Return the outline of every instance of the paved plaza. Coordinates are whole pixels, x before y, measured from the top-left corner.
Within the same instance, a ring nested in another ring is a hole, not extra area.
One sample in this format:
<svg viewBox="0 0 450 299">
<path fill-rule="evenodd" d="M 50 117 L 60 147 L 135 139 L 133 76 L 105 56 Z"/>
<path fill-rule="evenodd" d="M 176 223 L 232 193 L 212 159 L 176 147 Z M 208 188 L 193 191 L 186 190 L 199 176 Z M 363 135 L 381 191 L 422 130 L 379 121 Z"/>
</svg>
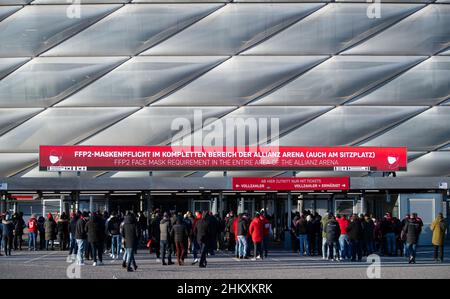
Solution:
<svg viewBox="0 0 450 299">
<path fill-rule="evenodd" d="M 95 278 L 106 279 L 135 279 L 148 278 L 163 279 L 167 278 L 176 279 L 290 279 L 317 278 L 334 278 L 338 279 L 357 278 L 368 278 L 367 271 L 369 264 L 364 260 L 360 263 L 323 261 L 320 257 L 300 257 L 294 253 L 279 250 L 272 252 L 268 258 L 261 261 L 246 260 L 242 261 L 236 260 L 231 253 L 221 253 L 208 259 L 208 267 L 204 269 L 188 264 L 184 266 L 163 266 L 158 263 L 153 255 L 149 255 L 146 251 L 141 250 L 136 257 L 138 268 L 136 272 L 128 273 L 121 266 L 121 261 L 112 261 L 109 256 L 104 257 L 104 266 L 92 267 L 92 261 L 86 261 L 86 265 L 81 267 L 79 274 L 80 278 L 89 279 Z M 72 278 L 77 273 L 74 269 L 73 264 L 66 261 L 66 252 L 56 251 L 41 251 L 35 252 L 19 251 L 8 257 L 0 256 L 0 279 L 28 278 L 42 278 L 53 279 L 68 278 L 67 271 Z M 450 262 L 445 262 L 437 265 L 432 259 L 432 247 L 422 247 L 419 251 L 416 265 L 408 265 L 405 258 L 399 257 L 381 257 L 381 278 L 387 279 L 396 278 L 406 279 L 413 278 L 450 278 Z M 450 255 L 450 250 L 446 250 L 446 256 Z M 191 262 L 191 256 L 187 261 Z"/>
</svg>

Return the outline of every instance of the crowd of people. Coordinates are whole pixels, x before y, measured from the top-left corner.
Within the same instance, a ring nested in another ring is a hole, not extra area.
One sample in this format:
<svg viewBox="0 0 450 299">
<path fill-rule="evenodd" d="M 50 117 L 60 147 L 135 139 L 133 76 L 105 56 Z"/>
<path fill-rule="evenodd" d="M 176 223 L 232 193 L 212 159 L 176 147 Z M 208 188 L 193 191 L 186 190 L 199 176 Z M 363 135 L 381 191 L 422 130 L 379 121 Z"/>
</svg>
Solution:
<svg viewBox="0 0 450 299">
<path fill-rule="evenodd" d="M 192 264 L 203 268 L 207 266 L 207 257 L 214 255 L 219 250 L 227 250 L 233 252 L 236 259 L 261 260 L 268 257 L 270 244 L 273 239 L 272 218 L 262 210 L 254 215 L 243 213 L 236 215 L 231 211 L 224 218 L 207 211 L 191 213 L 164 212 L 156 209 L 149 214 L 142 212 L 135 213 L 130 211 L 124 213 L 110 212 L 77 212 L 70 215 L 64 213 L 56 215 L 49 213 L 46 218 L 32 215 L 25 224 L 22 213 L 0 215 L 0 242 L 5 256 L 11 255 L 11 250 L 22 250 L 24 230 L 28 230 L 28 250 L 56 250 L 55 240 L 60 251 L 68 251 L 68 259 L 80 265 L 85 265 L 85 260 L 93 260 L 92 266 L 99 266 L 103 264 L 103 255 L 108 253 L 112 260 L 122 260 L 122 267 L 131 272 L 138 268 L 134 257 L 138 249 L 147 249 L 163 266 L 174 265 L 173 257 L 179 266 L 183 266 L 188 255 L 192 255 Z M 290 228 L 295 250 L 301 255 L 320 256 L 324 259 L 335 261 L 361 261 L 363 256 L 368 256 L 374 253 L 391 256 L 407 256 L 409 263 L 416 263 L 416 249 L 423 226 L 423 221 L 414 213 L 400 220 L 387 213 L 381 221 L 369 215 L 353 215 L 348 218 L 344 215 L 327 213 L 323 216 L 309 211 L 304 211 L 294 215 Z M 434 260 L 441 263 L 444 257 L 443 248 L 447 225 L 443 215 L 439 215 L 430 226 L 433 233 Z"/>
<path fill-rule="evenodd" d="M 318 255 L 324 259 L 338 261 L 348 260 L 353 262 L 362 260 L 362 257 L 377 253 L 383 256 L 407 256 L 409 263 L 416 263 L 416 252 L 423 226 L 423 221 L 416 213 L 408 214 L 402 221 L 388 213 L 382 220 L 377 219 L 368 214 L 354 214 L 348 218 L 344 215 L 327 213 L 322 217 L 318 213 L 313 214 L 305 210 L 302 214 L 297 213 L 292 221 L 291 230 L 292 234 L 298 241 L 296 248 L 299 254 L 311 256 Z M 433 234 L 434 258 L 435 262 L 443 262 L 443 250 L 445 234 L 448 227 L 442 213 L 440 213 L 430 226 Z"/>
</svg>

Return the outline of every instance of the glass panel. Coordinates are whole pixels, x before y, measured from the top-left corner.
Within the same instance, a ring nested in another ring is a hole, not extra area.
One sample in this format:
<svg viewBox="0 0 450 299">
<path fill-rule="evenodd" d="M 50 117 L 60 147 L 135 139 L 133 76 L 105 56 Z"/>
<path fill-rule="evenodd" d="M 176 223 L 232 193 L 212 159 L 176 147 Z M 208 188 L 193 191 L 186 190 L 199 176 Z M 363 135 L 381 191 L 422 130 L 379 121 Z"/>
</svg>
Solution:
<svg viewBox="0 0 450 299">
<path fill-rule="evenodd" d="M 356 54 L 401 55 L 432 55 L 441 50 L 447 48 L 450 41 L 450 5 L 431 4 L 421 10 L 382 32 L 376 36 L 357 46 L 345 52 L 344 54 Z"/>
<path fill-rule="evenodd" d="M 447 144 L 450 140 L 450 106 L 438 106 L 430 109 L 401 124 L 389 131 L 363 144 L 366 146 L 407 146 L 410 151 L 427 151 Z M 391 109 L 387 107 L 386 109 Z"/>
<path fill-rule="evenodd" d="M 222 4 L 151 4 L 147 5 L 143 4 L 129 4 L 124 6 L 116 12 L 107 17 L 75 36 L 52 49 L 44 54 L 49 56 L 116 55 L 134 55 L 148 48 L 181 30 L 222 6 Z"/>
<path fill-rule="evenodd" d="M 150 103 L 162 97 L 183 85 L 207 71 L 217 64 L 223 61 L 225 57 L 134 57 L 125 63 L 83 89 L 58 104 L 58 106 L 142 106 Z"/>
<path fill-rule="evenodd" d="M 330 59 L 320 64 L 291 82 L 270 94 L 250 104 L 253 105 L 339 105 L 351 99 L 381 83 L 387 80 L 424 59 L 426 57 L 400 57 L 354 56 L 335 56 Z"/>
<path fill-rule="evenodd" d="M 90 136 L 131 113 L 137 110 L 134 108 L 49 108 L 16 128 L 0 137 L 0 152 L 38 152 L 38 148 L 40 144 L 56 145 L 74 144 Z"/>
<path fill-rule="evenodd" d="M 328 5 L 273 37 L 245 52 L 245 54 L 272 55 L 336 54 L 345 49 L 382 30 L 424 6 L 417 4 L 383 4 L 383 13 L 382 18 L 367 18 L 367 12 L 368 4 L 344 3 L 329 3 Z"/>
<path fill-rule="evenodd" d="M 225 62 L 183 88 L 152 105 L 188 106 L 197 105 L 243 105 L 261 96 L 292 78 L 293 78 L 325 59 L 325 56 L 315 56 L 293 57 L 286 56 L 280 57 L 268 57 L 235 56 Z"/>
<path fill-rule="evenodd" d="M 0 107 L 48 107 L 93 81 L 125 60 L 125 58 L 106 58 L 72 57 L 61 58 L 39 57 L 32 60 L 2 80 L 0 82 Z"/>
<path fill-rule="evenodd" d="M 24 121 L 30 118 L 43 110 L 44 109 L 32 108 L 0 108 L 0 135 L 4 133 L 18 125 Z"/>
<path fill-rule="evenodd" d="M 312 4 L 271 4 L 257 5 L 241 3 L 237 4 L 229 4 L 190 27 L 164 42 L 145 52 L 144 54 L 159 55 L 233 55 L 246 49 L 297 21 L 323 6 L 324 4 L 320 3 Z"/>
<path fill-rule="evenodd" d="M 319 146 L 329 146 L 350 145 L 369 137 L 417 113 L 426 109 L 425 107 L 371 107 L 341 106 L 311 121 L 294 131 L 280 138 L 280 145 L 289 145 L 294 146 L 298 145 Z"/>
<path fill-rule="evenodd" d="M 31 166 L 38 161 L 38 154 L 29 154 L 7 153 L 0 153 L 0 177 L 8 177 L 13 175 Z"/>
<path fill-rule="evenodd" d="M 71 6 L 63 5 L 31 5 L 25 7 L 1 22 L 0 27 L 0 57 L 35 56 L 57 44 L 92 24 L 104 16 L 110 13 L 119 7 L 118 5 L 93 5 L 83 6 L 83 12 L 80 18 L 71 18 L 67 17 L 67 9 Z"/>
<path fill-rule="evenodd" d="M 352 102 L 357 105 L 384 105 L 388 106 L 401 105 L 435 105 L 446 100 L 450 95 L 450 86 L 449 82 L 450 74 L 450 57 L 442 56 L 435 56 L 428 59 L 372 92 L 367 95 Z"/>
<path fill-rule="evenodd" d="M 170 143 L 175 134 L 184 135 L 190 133 L 194 126 L 200 126 L 201 122 L 213 117 L 218 117 L 235 108 L 233 107 L 204 107 L 200 108 L 196 107 L 146 107 L 98 134 L 82 143 L 85 145 L 153 145 L 166 144 Z M 190 127 L 180 128 L 176 130 L 171 129 L 173 123 L 176 118 L 181 118 L 189 121 Z M 198 114 L 193 114 L 196 110 Z M 196 119 L 196 123 L 194 125 L 194 119 Z"/>
</svg>

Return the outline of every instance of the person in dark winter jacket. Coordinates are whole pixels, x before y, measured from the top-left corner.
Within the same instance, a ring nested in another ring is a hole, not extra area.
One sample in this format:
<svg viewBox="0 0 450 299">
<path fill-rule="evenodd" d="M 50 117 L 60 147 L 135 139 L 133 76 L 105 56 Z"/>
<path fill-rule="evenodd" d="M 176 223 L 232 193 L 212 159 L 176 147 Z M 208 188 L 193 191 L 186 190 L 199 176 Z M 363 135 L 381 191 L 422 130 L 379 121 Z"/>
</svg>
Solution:
<svg viewBox="0 0 450 299">
<path fill-rule="evenodd" d="M 67 241 L 69 238 L 69 224 L 67 215 L 63 212 L 57 222 L 57 231 L 58 239 L 60 246 L 60 250 L 66 250 L 67 248 Z"/>
<path fill-rule="evenodd" d="M 215 251 L 217 250 L 217 241 L 219 229 L 219 222 L 218 222 L 216 217 L 215 217 L 210 213 L 209 221 L 210 229 L 211 241 L 210 239 L 211 244 L 208 247 L 210 256 L 211 255 L 215 255 Z"/>
<path fill-rule="evenodd" d="M 249 232 L 248 229 L 248 224 L 246 220 L 243 216 L 243 214 L 239 214 L 238 217 L 237 230 L 236 234 L 238 239 L 238 247 L 239 259 L 241 259 L 248 258 L 247 253 L 247 249 L 248 245 L 247 243 L 247 239 L 246 239 Z"/>
<path fill-rule="evenodd" d="M 326 216 L 328 218 L 325 222 L 324 220 L 325 225 L 323 229 L 326 235 L 326 242 L 328 245 L 328 255 L 327 259 L 332 260 L 339 261 L 339 238 L 341 234 L 339 225 L 332 214 L 331 213 Z"/>
<path fill-rule="evenodd" d="M 87 241 L 91 244 L 92 256 L 94 261 L 93 266 L 103 265 L 103 257 L 102 259 L 104 239 L 105 238 L 104 234 L 105 230 L 102 217 L 98 213 L 94 213 L 87 222 L 85 226 L 87 237 Z M 98 256 L 98 262 L 96 261 Z"/>
<path fill-rule="evenodd" d="M 375 225 L 369 214 L 365 214 L 363 219 L 361 223 L 362 223 L 363 235 L 363 256 L 367 256 L 374 253 L 375 251 L 374 235 Z"/>
<path fill-rule="evenodd" d="M 72 213 L 70 222 L 69 223 L 69 235 L 70 239 L 69 246 L 69 256 L 71 256 L 72 260 L 75 260 L 75 257 L 77 254 L 78 249 L 75 234 L 76 234 L 76 230 L 77 222 L 79 218 L 80 215 L 77 213 Z"/>
<path fill-rule="evenodd" d="M 111 237 L 111 257 L 114 259 L 118 259 L 120 254 L 121 246 L 120 224 L 120 220 L 117 215 L 118 214 L 114 211 L 113 211 L 107 223 L 107 232 Z"/>
<path fill-rule="evenodd" d="M 353 214 L 349 223 L 346 229 L 347 234 L 350 241 L 350 243 L 352 255 L 351 261 L 355 263 L 357 256 L 358 260 L 359 263 L 362 259 L 362 254 L 361 241 L 363 236 L 362 225 L 357 215 Z"/>
<path fill-rule="evenodd" d="M 84 265 L 85 250 L 86 246 L 87 238 L 86 229 L 86 225 L 88 214 L 87 212 L 83 212 L 76 224 L 75 236 L 77 244 L 78 249 L 77 256 L 77 264 L 80 265 Z"/>
<path fill-rule="evenodd" d="M 171 259 L 172 252 L 172 248 L 170 243 L 171 239 L 171 235 L 170 234 L 172 226 L 171 227 L 171 222 L 170 217 L 168 213 L 164 213 L 163 218 L 160 223 L 160 248 L 161 252 L 160 254 L 162 258 L 162 265 L 170 265 L 174 264 Z M 166 264 L 165 260 L 166 256 L 166 252 L 167 254 L 168 263 Z"/>
<path fill-rule="evenodd" d="M 2 226 L 3 248 L 6 256 L 11 255 L 11 250 L 13 246 L 14 230 L 14 224 L 11 218 L 11 215 L 7 214 L 6 214 L 4 218 L 4 220 L 2 220 Z"/>
<path fill-rule="evenodd" d="M 14 246 L 14 250 L 22 250 L 23 236 L 24 229 L 26 225 L 23 219 L 23 212 L 19 212 L 21 213 L 15 213 L 13 217 L 14 229 L 14 242 L 13 240 Z"/>
<path fill-rule="evenodd" d="M 51 250 L 54 250 L 54 241 L 56 240 L 57 226 L 52 214 L 48 212 L 47 219 L 44 225 L 45 229 L 45 230 L 46 250 L 50 250 L 49 249 L 50 242 L 51 244 Z"/>
<path fill-rule="evenodd" d="M 409 262 L 409 264 L 413 263 L 414 265 L 416 262 L 416 251 L 419 238 L 420 234 L 422 230 L 422 223 L 417 218 L 417 214 L 413 213 L 410 218 L 406 223 L 404 228 L 403 229 L 402 233 L 405 235 L 406 239 L 406 246 L 408 247 L 408 251 L 410 255 Z"/>
<path fill-rule="evenodd" d="M 150 224 L 150 233 L 152 240 L 153 238 L 154 249 L 156 256 L 157 259 L 160 259 L 160 233 L 161 235 L 160 228 L 161 216 L 159 210 L 156 210 Z"/>
<path fill-rule="evenodd" d="M 385 217 L 384 218 L 381 223 L 381 231 L 383 238 L 384 243 L 385 245 L 383 249 L 383 250 L 387 255 L 392 256 L 393 256 L 397 250 L 396 249 L 395 223 L 393 218 L 390 213 L 386 213 Z"/>
<path fill-rule="evenodd" d="M 135 247 L 137 246 L 138 240 L 138 234 L 136 222 L 136 219 L 133 213 L 129 212 L 125 218 L 121 226 L 121 234 L 124 242 L 125 252 L 123 259 L 123 263 L 122 266 L 127 269 L 128 272 L 133 272 L 133 269 L 131 267 L 133 264 L 134 271 L 137 270 L 137 266 L 136 262 L 134 258 Z"/>
<path fill-rule="evenodd" d="M 185 249 L 186 251 L 185 244 L 185 240 L 187 239 L 188 235 L 188 231 L 186 226 L 184 223 L 182 218 L 177 218 L 175 224 L 172 228 L 170 233 L 173 237 L 175 245 L 178 265 L 180 266 L 184 265 Z"/>
<path fill-rule="evenodd" d="M 42 215 L 38 217 L 37 221 L 38 225 L 39 239 L 39 249 L 42 250 L 45 248 L 45 219 Z"/>
<path fill-rule="evenodd" d="M 201 256 L 199 264 L 200 269 L 201 268 L 205 268 L 207 265 L 207 261 L 206 259 L 208 251 L 208 246 L 210 243 L 211 235 L 209 225 L 209 213 L 207 212 L 203 212 L 202 217 L 201 219 L 197 221 L 195 228 L 195 234 L 197 238 L 197 241 L 200 246 Z"/>
<path fill-rule="evenodd" d="M 302 215 L 294 222 L 295 232 L 297 237 L 300 243 L 299 250 L 299 255 L 303 255 L 304 257 L 305 253 L 309 256 L 309 250 L 308 235 L 306 216 Z"/>
<path fill-rule="evenodd" d="M 236 240 L 235 233 L 233 229 L 233 224 L 235 220 L 234 212 L 232 211 L 230 211 L 227 218 L 225 222 L 225 237 L 227 241 L 227 245 L 229 251 L 234 251 L 236 247 Z"/>
</svg>

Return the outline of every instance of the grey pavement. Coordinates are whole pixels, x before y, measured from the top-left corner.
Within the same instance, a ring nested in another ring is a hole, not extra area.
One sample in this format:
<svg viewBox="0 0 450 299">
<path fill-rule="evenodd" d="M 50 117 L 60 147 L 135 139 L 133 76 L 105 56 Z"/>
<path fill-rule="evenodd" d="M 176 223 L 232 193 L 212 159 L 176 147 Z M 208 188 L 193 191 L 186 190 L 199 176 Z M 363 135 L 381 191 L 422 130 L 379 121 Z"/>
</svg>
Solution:
<svg viewBox="0 0 450 299">
<path fill-rule="evenodd" d="M 66 262 L 67 252 L 55 251 L 30 252 L 26 251 L 16 251 L 10 257 L 0 256 L 0 279 L 7 279 L 22 278 L 26 279 L 41 278 L 53 279 L 68 278 L 67 271 L 71 277 L 78 276 L 84 279 L 134 279 L 138 278 L 175 279 L 291 279 L 316 278 L 334 278 L 338 279 L 359 278 L 368 278 L 367 273 L 369 264 L 364 260 L 360 263 L 323 261 L 321 257 L 301 257 L 291 252 L 278 250 L 271 253 L 267 259 L 256 261 L 246 260 L 240 261 L 234 258 L 232 254 L 227 252 L 208 258 L 208 266 L 205 270 L 189 263 L 185 266 L 163 266 L 156 261 L 155 257 L 142 249 L 136 257 L 138 268 L 136 272 L 129 273 L 121 267 L 121 261 L 113 261 L 109 256 L 105 256 L 103 266 L 93 267 L 91 261 L 86 261 L 86 265 L 81 267 L 78 273 L 73 263 Z M 381 257 L 381 266 L 380 270 L 381 278 L 389 279 L 394 278 L 404 279 L 415 278 L 450 278 L 450 262 L 436 264 L 432 259 L 432 247 L 424 247 L 418 250 L 417 264 L 409 265 L 406 259 L 401 257 Z M 450 255 L 450 250 L 446 250 L 446 256 Z M 186 262 L 191 262 L 190 256 Z"/>
</svg>

